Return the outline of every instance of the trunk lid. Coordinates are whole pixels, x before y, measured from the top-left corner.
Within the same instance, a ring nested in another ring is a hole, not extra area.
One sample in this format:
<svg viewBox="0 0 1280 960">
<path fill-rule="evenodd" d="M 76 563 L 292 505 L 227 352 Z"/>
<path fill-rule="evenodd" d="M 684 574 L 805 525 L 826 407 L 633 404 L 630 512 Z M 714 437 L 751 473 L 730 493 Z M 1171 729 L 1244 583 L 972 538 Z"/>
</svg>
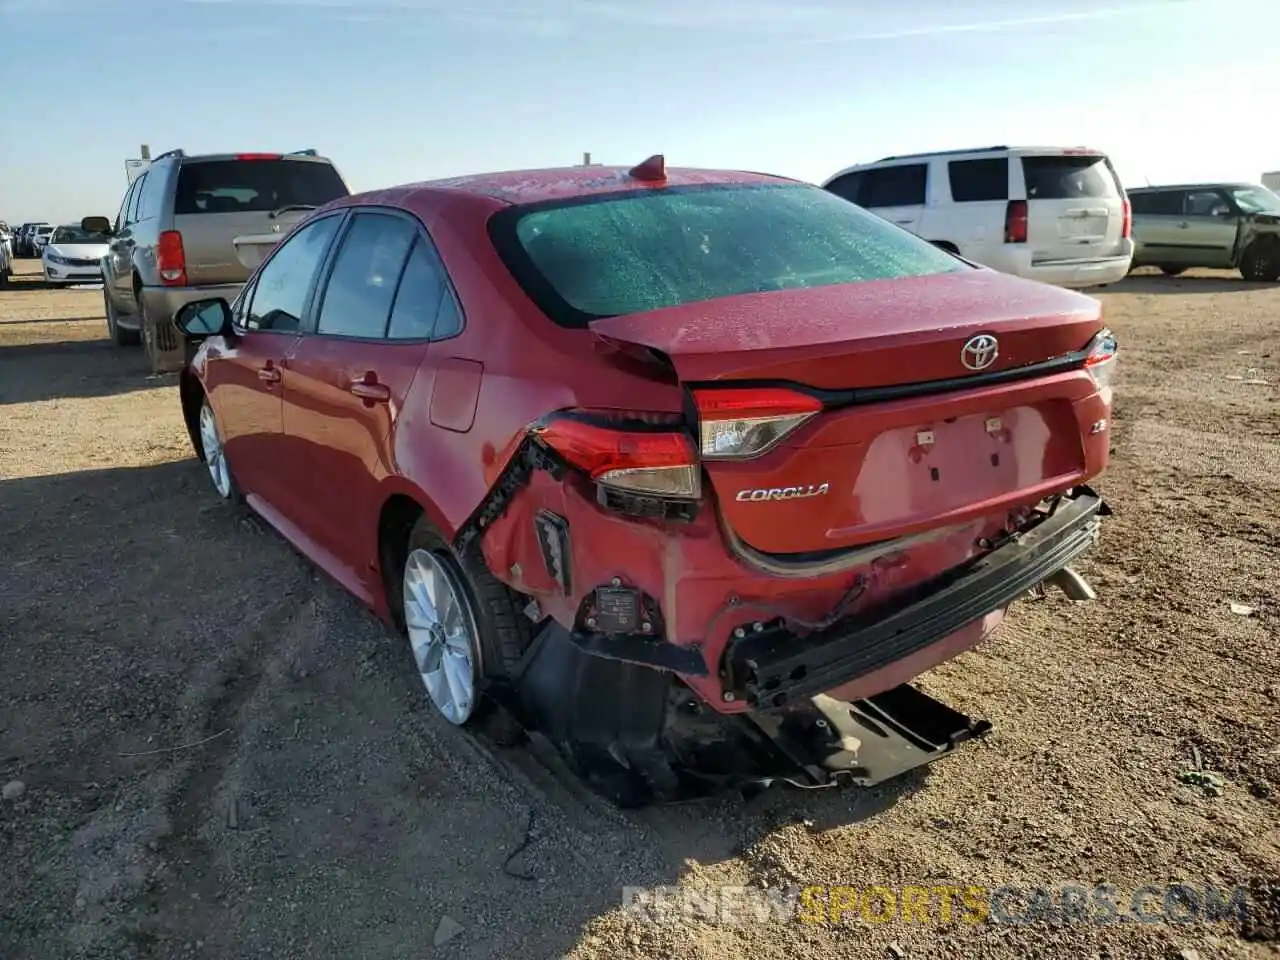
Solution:
<svg viewBox="0 0 1280 960">
<path fill-rule="evenodd" d="M 268 212 L 190 214 L 175 217 L 175 229 L 182 234 L 188 280 L 191 286 L 246 282 L 253 269 L 247 264 L 259 262 L 274 244 L 262 247 L 264 237 L 274 236 L 275 243 L 290 232 L 297 222 L 313 211 L 307 210 L 283 212 L 273 219 Z M 245 251 L 248 259 L 240 254 L 243 238 L 255 238 Z M 274 226 L 279 226 L 279 233 L 274 232 Z"/>
<path fill-rule="evenodd" d="M 824 391 L 825 408 L 764 454 L 748 459 L 703 459 L 725 523 L 749 546 L 771 554 L 815 554 L 905 535 L 983 515 L 1069 487 L 1086 473 L 1088 451 L 1074 405 L 1096 393 L 1087 374 L 1075 370 L 992 384 L 988 375 L 1079 352 L 1102 327 L 1099 302 L 1083 295 L 987 270 L 756 294 L 594 321 L 592 331 L 604 340 L 659 352 L 674 368 L 682 383 L 696 391 L 788 384 Z M 966 367 L 961 357 L 965 345 L 982 334 L 997 340 L 996 358 L 979 371 Z M 933 383 L 938 389 L 883 391 L 864 400 L 858 391 Z"/>
<path fill-rule="evenodd" d="M 1099 303 L 1091 297 L 984 269 L 956 273 L 743 295 L 593 321 L 591 327 L 598 337 L 657 350 L 668 358 L 685 383 L 741 379 L 784 380 L 824 390 L 845 390 L 947 380 L 975 373 L 961 361 L 961 348 L 976 334 L 992 334 L 999 340 L 996 358 L 979 372 L 994 373 L 1078 351 L 1101 326 Z"/>
</svg>

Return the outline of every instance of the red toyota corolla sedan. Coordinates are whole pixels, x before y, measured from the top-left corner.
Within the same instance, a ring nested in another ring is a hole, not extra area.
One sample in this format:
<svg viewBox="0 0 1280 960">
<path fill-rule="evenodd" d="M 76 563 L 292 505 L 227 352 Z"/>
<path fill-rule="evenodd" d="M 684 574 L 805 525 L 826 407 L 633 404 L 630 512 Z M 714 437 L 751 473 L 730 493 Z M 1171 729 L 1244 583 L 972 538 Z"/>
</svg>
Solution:
<svg viewBox="0 0 1280 960">
<path fill-rule="evenodd" d="M 962 260 L 815 186 L 753 173 L 667 169 L 659 156 L 632 168 L 588 167 L 494 174 L 416 184 L 344 198 L 318 210 L 280 243 L 231 304 L 216 299 L 187 305 L 176 322 L 197 347 L 180 385 L 191 437 L 222 499 L 242 499 L 332 577 L 407 635 L 429 699 L 448 721 L 461 725 L 491 709 L 551 738 L 583 773 L 620 800 L 662 799 L 723 782 L 873 783 L 935 758 L 985 728 L 906 684 L 913 677 L 979 642 L 1015 598 L 1048 581 L 1083 599 L 1092 591 L 1068 566 L 1094 540 L 1105 506 L 1086 484 L 1107 462 L 1116 343 L 1092 298 L 994 272 Z"/>
</svg>

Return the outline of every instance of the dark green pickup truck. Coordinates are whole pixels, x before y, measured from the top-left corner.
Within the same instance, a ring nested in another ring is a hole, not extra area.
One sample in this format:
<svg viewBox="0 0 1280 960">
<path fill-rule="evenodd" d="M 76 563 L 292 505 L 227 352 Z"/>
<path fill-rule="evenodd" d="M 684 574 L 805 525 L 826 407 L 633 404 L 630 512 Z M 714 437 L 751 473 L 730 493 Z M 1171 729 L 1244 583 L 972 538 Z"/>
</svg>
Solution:
<svg viewBox="0 0 1280 960">
<path fill-rule="evenodd" d="M 1192 267 L 1238 269 L 1245 280 L 1272 282 L 1280 280 L 1280 196 L 1257 184 L 1229 183 L 1134 188 L 1127 191 L 1131 203 L 1135 249 L 1132 267 L 1156 266 L 1172 277 Z"/>
</svg>

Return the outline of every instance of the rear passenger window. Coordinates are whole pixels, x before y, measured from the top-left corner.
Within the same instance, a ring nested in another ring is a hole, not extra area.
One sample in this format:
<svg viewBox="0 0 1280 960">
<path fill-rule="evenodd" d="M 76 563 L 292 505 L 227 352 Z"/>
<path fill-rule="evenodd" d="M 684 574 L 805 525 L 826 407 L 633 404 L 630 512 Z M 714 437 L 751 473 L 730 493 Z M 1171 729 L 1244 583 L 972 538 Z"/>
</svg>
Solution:
<svg viewBox="0 0 1280 960">
<path fill-rule="evenodd" d="M 859 192 L 863 179 L 863 173 L 860 171 L 839 176 L 825 187 L 828 191 L 851 202 L 859 203 Z"/>
<path fill-rule="evenodd" d="M 148 173 L 139 192 L 139 199 L 136 213 L 134 219 L 140 221 L 157 216 L 161 213 L 165 181 L 164 170 L 156 169 Z"/>
<path fill-rule="evenodd" d="M 396 295 L 387 336 L 392 339 L 426 339 L 432 337 L 441 300 L 443 281 L 435 257 L 424 242 L 420 239 L 414 244 Z"/>
<path fill-rule="evenodd" d="M 924 163 L 898 166 L 874 168 L 865 172 L 865 179 L 860 191 L 861 205 L 870 208 L 921 205 L 925 203 L 927 167 Z"/>
<path fill-rule="evenodd" d="M 441 340 L 454 336 L 461 332 L 463 324 L 463 317 L 457 301 L 451 290 L 446 286 L 443 292 L 435 329 L 432 339 Z"/>
<path fill-rule="evenodd" d="M 1132 210 L 1135 214 L 1148 215 L 1181 216 L 1182 212 L 1182 199 L 1184 195 L 1182 191 L 1170 191 L 1153 193 L 1135 194 L 1130 197 Z"/>
<path fill-rule="evenodd" d="M 140 218 L 138 213 L 140 198 L 150 177 L 150 174 L 143 174 L 135 184 L 126 215 L 126 221 L 129 225 L 135 222 Z"/>
<path fill-rule="evenodd" d="M 316 330 L 321 334 L 370 339 L 385 337 L 398 284 L 416 234 L 414 225 L 403 217 L 372 213 L 361 213 L 356 215 L 341 242 L 323 297 Z"/>
<path fill-rule="evenodd" d="M 391 339 L 427 339 L 453 335 L 457 329 L 446 329 L 454 324 L 457 312 L 445 278 L 445 271 L 430 243 L 419 237 L 413 247 L 396 295 L 387 336 Z M 447 308 L 453 308 L 451 315 L 446 313 Z"/>
<path fill-rule="evenodd" d="M 1004 157 L 994 158 L 950 161 L 948 165 L 949 180 L 952 199 L 956 202 L 1002 201 L 1008 200 L 1008 159 Z"/>
<path fill-rule="evenodd" d="M 134 198 L 138 187 L 139 181 L 135 180 L 127 192 L 122 202 L 115 221 L 114 227 L 114 231 L 118 232 L 120 230 L 130 222 L 129 215 Z"/>
</svg>

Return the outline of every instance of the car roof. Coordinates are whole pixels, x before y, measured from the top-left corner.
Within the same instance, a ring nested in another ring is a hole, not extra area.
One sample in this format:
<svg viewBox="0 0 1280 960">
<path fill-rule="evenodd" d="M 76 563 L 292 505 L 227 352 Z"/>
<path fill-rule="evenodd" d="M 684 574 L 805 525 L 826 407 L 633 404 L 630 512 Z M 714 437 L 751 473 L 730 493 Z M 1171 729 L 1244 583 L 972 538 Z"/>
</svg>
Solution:
<svg viewBox="0 0 1280 960">
<path fill-rule="evenodd" d="M 632 175 L 633 167 L 593 165 L 507 171 L 432 180 L 353 195 L 344 201 L 352 204 L 388 202 L 411 206 L 462 195 L 491 200 L 506 205 L 523 205 L 634 190 L 729 184 L 800 183 L 790 178 L 746 171 L 687 168 L 665 168 L 665 179 L 655 181 L 642 179 Z"/>
<path fill-rule="evenodd" d="M 1126 189 L 1126 193 L 1135 194 L 1179 190 L 1226 188 L 1244 187 L 1257 189 L 1260 185 L 1246 182 L 1202 182 L 1197 183 L 1162 185 L 1155 186 L 1151 185 Z"/>
<path fill-rule="evenodd" d="M 917 163 L 937 158 L 949 158 L 954 159 L 969 155 L 1034 156 L 1085 156 L 1108 157 L 1105 151 L 1088 147 L 1074 146 L 995 145 L 989 146 L 942 150 L 886 156 L 876 160 L 850 165 L 836 172 L 821 183 L 825 186 L 837 178 L 847 174 L 886 165 Z"/>
</svg>

